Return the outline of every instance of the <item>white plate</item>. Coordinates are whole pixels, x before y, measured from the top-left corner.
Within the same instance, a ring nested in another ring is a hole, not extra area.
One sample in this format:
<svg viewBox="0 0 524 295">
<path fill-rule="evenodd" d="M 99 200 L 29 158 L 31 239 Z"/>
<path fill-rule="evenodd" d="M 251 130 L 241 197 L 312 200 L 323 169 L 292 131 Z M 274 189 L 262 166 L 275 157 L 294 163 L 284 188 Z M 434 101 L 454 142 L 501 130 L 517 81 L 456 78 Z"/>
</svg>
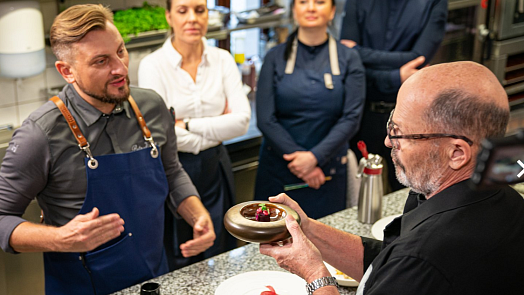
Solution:
<svg viewBox="0 0 524 295">
<path fill-rule="evenodd" d="M 379 220 L 374 223 L 371 229 L 371 233 L 374 238 L 378 240 L 383 240 L 383 231 L 388 224 L 393 221 L 393 219 L 397 218 L 397 217 L 401 216 L 401 214 L 397 214 L 397 215 L 388 216 L 383 218 Z"/>
<path fill-rule="evenodd" d="M 353 279 L 348 279 L 346 278 L 342 275 L 337 273 L 335 268 L 329 264 L 325 262 L 324 263 L 331 274 L 333 276 L 337 279 L 338 284 L 341 286 L 345 286 L 354 287 L 359 285 L 359 282 Z"/>
<path fill-rule="evenodd" d="M 264 291 L 271 291 L 265 286 L 272 286 L 278 295 L 303 295 L 307 294 L 305 286 L 306 282 L 298 276 L 290 273 L 277 271 L 253 271 L 240 274 L 232 277 L 221 283 L 215 291 L 215 295 L 259 295 Z"/>
</svg>

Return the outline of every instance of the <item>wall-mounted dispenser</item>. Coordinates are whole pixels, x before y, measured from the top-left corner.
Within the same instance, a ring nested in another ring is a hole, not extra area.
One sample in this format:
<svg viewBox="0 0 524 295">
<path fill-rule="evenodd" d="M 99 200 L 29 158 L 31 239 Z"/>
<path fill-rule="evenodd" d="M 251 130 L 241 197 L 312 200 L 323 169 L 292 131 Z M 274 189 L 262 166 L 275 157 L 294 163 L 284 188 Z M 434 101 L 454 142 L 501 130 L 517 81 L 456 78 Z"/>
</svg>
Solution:
<svg viewBox="0 0 524 295">
<path fill-rule="evenodd" d="M 45 49 L 43 20 L 38 1 L 8 1 L 6 2 L 0 2 L 0 76 L 11 78 L 23 78 L 36 75 L 44 71 L 46 65 L 45 58 Z"/>
</svg>

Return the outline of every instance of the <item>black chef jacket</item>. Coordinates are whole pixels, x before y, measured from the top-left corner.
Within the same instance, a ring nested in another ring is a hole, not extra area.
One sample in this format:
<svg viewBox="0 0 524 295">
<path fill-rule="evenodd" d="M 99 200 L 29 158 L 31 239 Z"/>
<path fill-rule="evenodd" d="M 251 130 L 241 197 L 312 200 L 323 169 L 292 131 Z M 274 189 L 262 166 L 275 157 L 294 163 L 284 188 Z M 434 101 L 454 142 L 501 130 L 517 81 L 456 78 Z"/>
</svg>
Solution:
<svg viewBox="0 0 524 295">
<path fill-rule="evenodd" d="M 379 294 L 451 294 L 524 294 L 524 199 L 512 188 L 506 187 L 496 190 L 474 191 L 468 185 L 466 180 L 448 188 L 425 201 L 423 196 L 410 192 L 403 216 L 396 219 L 384 229 L 384 242 L 363 238 L 366 273 L 361 281 L 360 294 L 372 295 Z"/>
</svg>

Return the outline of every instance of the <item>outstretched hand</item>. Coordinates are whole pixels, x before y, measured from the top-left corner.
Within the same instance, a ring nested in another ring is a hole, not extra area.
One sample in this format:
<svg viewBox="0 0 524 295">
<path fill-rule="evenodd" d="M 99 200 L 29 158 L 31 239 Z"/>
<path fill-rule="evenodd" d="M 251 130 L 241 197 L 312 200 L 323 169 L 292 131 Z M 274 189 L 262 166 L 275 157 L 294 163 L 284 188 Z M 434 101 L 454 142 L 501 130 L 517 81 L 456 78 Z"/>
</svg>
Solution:
<svg viewBox="0 0 524 295">
<path fill-rule="evenodd" d="M 62 227 L 58 228 L 58 232 L 60 244 L 57 248 L 61 252 L 85 252 L 90 251 L 107 242 L 119 236 L 124 230 L 124 220 L 119 215 L 115 213 L 102 216 L 99 216 L 99 210 L 95 207 L 92 211 L 86 214 L 82 214 L 78 215 Z"/>
</svg>

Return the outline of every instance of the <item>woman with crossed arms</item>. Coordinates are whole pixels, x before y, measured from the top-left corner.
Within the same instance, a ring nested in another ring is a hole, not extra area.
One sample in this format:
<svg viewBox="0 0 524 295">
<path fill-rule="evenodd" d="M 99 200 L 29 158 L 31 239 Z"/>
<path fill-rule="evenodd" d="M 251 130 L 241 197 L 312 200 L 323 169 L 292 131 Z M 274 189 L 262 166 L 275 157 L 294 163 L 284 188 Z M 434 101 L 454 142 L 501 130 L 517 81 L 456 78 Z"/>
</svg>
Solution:
<svg viewBox="0 0 524 295">
<path fill-rule="evenodd" d="M 239 71 L 230 53 L 224 50 L 206 45 L 205 35 L 207 31 L 208 13 L 206 0 L 167 0 L 166 18 L 172 29 L 172 36 L 164 43 L 162 47 L 142 60 L 139 69 L 139 86 L 153 89 L 163 97 L 168 107 L 172 108 L 176 122 L 175 128 L 180 161 L 196 187 L 203 203 L 211 215 L 217 237 L 215 244 L 198 259 L 182 257 L 179 246 L 192 236 L 192 230 L 186 222 L 171 215 L 166 220 L 165 244 L 171 270 L 193 263 L 204 258 L 208 258 L 235 247 L 235 239 L 223 229 L 223 215 L 235 202 L 232 170 L 230 159 L 222 142 L 244 134 L 248 128 L 251 112 L 248 100 L 242 89 L 242 84 Z"/>
</svg>

